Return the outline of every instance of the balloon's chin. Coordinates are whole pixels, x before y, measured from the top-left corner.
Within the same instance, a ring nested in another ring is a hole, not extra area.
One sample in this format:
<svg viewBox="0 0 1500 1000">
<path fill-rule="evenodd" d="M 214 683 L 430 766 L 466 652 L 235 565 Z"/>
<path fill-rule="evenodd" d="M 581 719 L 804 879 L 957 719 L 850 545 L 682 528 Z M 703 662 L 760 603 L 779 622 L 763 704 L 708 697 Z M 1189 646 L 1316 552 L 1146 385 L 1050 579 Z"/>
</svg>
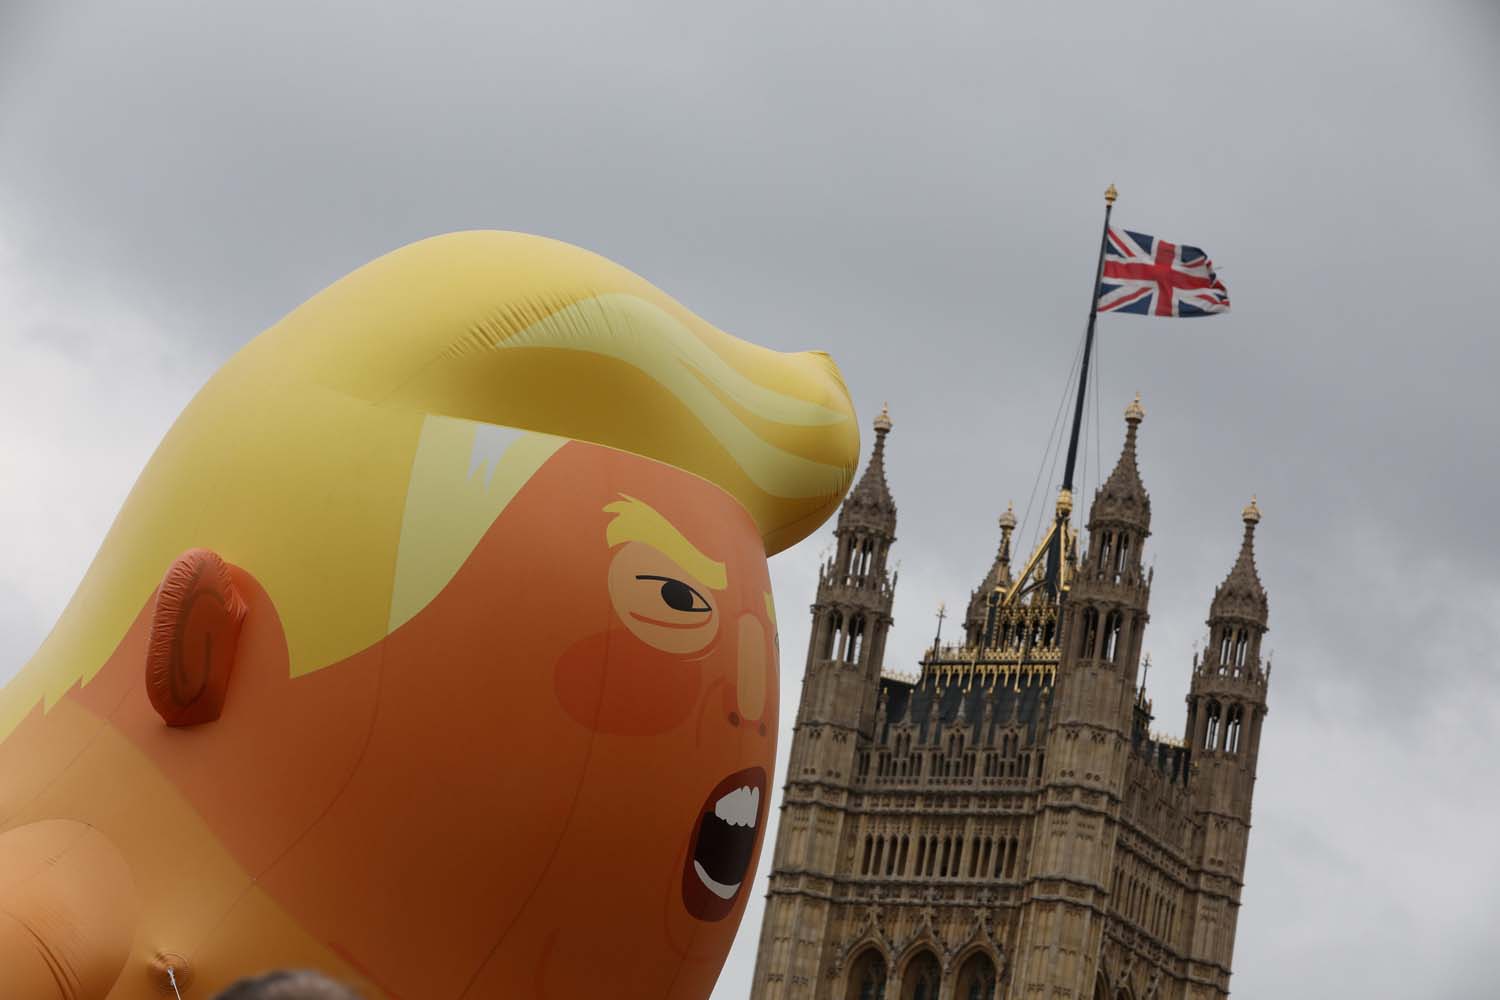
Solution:
<svg viewBox="0 0 1500 1000">
<path fill-rule="evenodd" d="M 766 774 L 761 767 L 752 767 L 729 775 L 714 788 L 699 811 L 685 864 L 682 891 L 684 905 L 691 916 L 704 921 L 720 921 L 731 913 L 742 892 L 761 833 L 766 803 Z"/>
</svg>

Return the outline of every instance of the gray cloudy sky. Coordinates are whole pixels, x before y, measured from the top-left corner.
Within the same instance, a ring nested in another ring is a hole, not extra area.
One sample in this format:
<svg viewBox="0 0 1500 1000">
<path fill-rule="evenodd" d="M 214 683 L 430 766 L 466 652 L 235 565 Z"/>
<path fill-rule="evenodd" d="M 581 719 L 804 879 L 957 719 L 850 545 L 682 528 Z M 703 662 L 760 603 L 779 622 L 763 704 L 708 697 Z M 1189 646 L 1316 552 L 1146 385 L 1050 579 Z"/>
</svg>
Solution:
<svg viewBox="0 0 1500 1000">
<path fill-rule="evenodd" d="M 201 382 L 249 338 L 330 281 L 403 242 L 463 227 L 518 229 L 566 239 L 625 263 L 722 328 L 780 349 L 827 348 L 840 362 L 866 422 L 888 398 L 895 422 L 888 467 L 900 509 L 901 576 L 888 667 L 908 670 L 931 633 L 937 601 L 961 605 L 992 559 L 998 512 L 1028 498 L 1082 327 L 1105 184 L 1119 185 L 1118 222 L 1206 248 L 1232 291 L 1233 315 L 1191 322 L 1105 316 L 1099 326 L 1104 471 L 1119 447 L 1121 407 L 1143 392 L 1142 470 L 1154 502 L 1153 689 L 1161 729 L 1180 730 L 1189 661 L 1213 588 L 1230 566 L 1250 492 L 1265 510 L 1259 547 L 1276 655 L 1233 983 L 1237 997 L 1492 996 L 1500 857 L 1492 848 L 1500 815 L 1500 484 L 1491 469 L 1497 435 L 1495 261 L 1500 212 L 1500 9 L 1489 3 L 1204 4 L 473 3 L 401 12 L 392 3 L 18 4 L 0 5 L 0 681 L 20 666 L 51 625 L 156 441 Z M 784 635 L 784 720 L 796 703 L 816 558 L 827 531 L 773 561 Z M 748 913 L 715 1000 L 748 992 L 764 887 Z"/>
</svg>

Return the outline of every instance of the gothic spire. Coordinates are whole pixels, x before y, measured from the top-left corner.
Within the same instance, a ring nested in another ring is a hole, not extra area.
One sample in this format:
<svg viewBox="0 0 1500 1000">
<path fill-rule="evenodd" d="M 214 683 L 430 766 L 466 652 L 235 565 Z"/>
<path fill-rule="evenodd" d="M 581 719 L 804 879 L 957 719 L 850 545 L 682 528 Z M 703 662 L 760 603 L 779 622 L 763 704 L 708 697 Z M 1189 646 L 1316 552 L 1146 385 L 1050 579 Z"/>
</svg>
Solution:
<svg viewBox="0 0 1500 1000">
<path fill-rule="evenodd" d="M 1017 522 L 1012 505 L 1008 505 L 1007 511 L 1000 515 L 998 522 L 1001 530 L 1001 538 L 998 550 L 992 565 L 980 585 L 978 593 L 987 593 L 995 587 L 1009 584 L 1011 579 L 1011 538 Z"/>
<path fill-rule="evenodd" d="M 976 589 L 972 592 L 965 619 L 966 640 L 970 646 L 977 646 L 981 640 L 986 621 L 988 604 L 997 588 L 1007 591 L 1013 583 L 1011 569 L 1011 538 L 1017 523 L 1012 503 L 998 519 L 1001 534 L 999 548 L 990 568 Z"/>
<path fill-rule="evenodd" d="M 887 407 L 883 406 L 881 412 L 873 422 L 876 439 L 869 462 L 863 475 L 846 499 L 840 514 L 840 523 L 844 522 L 853 515 L 859 515 L 864 520 L 871 520 L 887 524 L 893 531 L 896 512 L 896 507 L 886 479 L 884 464 L 885 438 L 892 428 L 892 424 Z"/>
<path fill-rule="evenodd" d="M 1254 552 L 1254 531 L 1262 515 L 1253 496 L 1250 504 L 1241 512 L 1245 527 L 1241 547 L 1236 560 L 1228 575 L 1216 591 L 1210 610 L 1210 619 L 1230 617 L 1251 620 L 1264 627 L 1268 617 L 1267 595 L 1257 573 Z"/>
<path fill-rule="evenodd" d="M 1150 519 L 1150 501 L 1140 477 L 1137 461 L 1137 431 L 1146 414 L 1137 393 L 1136 399 L 1125 409 L 1126 435 L 1121 454 L 1113 471 L 1096 493 L 1089 523 L 1106 521 L 1133 527 L 1143 531 L 1148 528 Z"/>
</svg>

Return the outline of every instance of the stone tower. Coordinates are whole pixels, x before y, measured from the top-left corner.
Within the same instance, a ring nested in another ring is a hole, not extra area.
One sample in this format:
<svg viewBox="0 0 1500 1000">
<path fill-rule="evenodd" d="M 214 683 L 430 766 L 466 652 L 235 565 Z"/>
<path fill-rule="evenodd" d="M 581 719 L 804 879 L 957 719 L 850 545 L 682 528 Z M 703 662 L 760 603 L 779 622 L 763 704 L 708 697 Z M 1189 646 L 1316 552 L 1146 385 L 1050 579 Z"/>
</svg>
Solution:
<svg viewBox="0 0 1500 1000">
<path fill-rule="evenodd" d="M 1138 400 L 1126 408 L 1126 441 L 1114 470 L 1097 492 L 1089 514 L 1087 552 L 1073 575 L 1064 615 L 1063 639 L 1033 839 L 1027 871 L 1031 900 L 1019 922 L 1011 996 L 1054 998 L 1062 986 L 1072 998 L 1091 996 L 1095 969 L 1090 957 L 1099 955 L 1109 911 L 1109 889 L 1130 758 L 1137 675 L 1151 582 L 1142 567 L 1143 544 L 1150 533 L 1150 502 L 1138 471 L 1135 440 L 1145 413 Z"/>
<path fill-rule="evenodd" d="M 1268 606 L 1253 560 L 1257 505 L 1247 507 L 1240 555 L 1210 604 L 1208 650 L 1194 661 L 1184 741 L 1152 733 L 1152 705 L 1139 675 L 1152 581 L 1141 558 L 1151 530 L 1151 505 L 1137 466 L 1137 437 L 1145 413 L 1138 400 L 1127 408 L 1124 446 L 1113 472 L 1092 498 L 1085 542 L 1071 529 L 1072 496 L 1060 493 L 1056 519 L 1018 571 L 1011 567 L 1016 515 L 1001 515 L 999 550 L 967 605 L 962 642 L 928 648 L 913 677 L 881 672 L 895 582 L 885 569 L 895 530 L 895 507 L 884 475 L 888 415 L 881 414 L 869 467 L 838 518 L 836 555 L 821 568 L 811 640 L 751 997 L 763 1000 L 1220 1000 L 1227 996 L 1256 765 L 1269 673 L 1260 653 Z"/>
<path fill-rule="evenodd" d="M 1190 998 L 1219 998 L 1227 995 L 1250 823 L 1250 816 L 1262 724 L 1266 715 L 1270 664 L 1261 660 L 1261 641 L 1267 629 L 1268 601 L 1254 562 L 1254 532 L 1261 514 L 1254 500 L 1243 510 L 1244 534 L 1238 558 L 1212 600 L 1208 621 L 1208 647 L 1195 661 L 1187 703 L 1185 743 L 1194 750 L 1196 765 L 1192 788 L 1195 823 L 1202 835 L 1195 847 L 1195 890 L 1190 898 L 1196 932 L 1188 943 L 1194 984 Z"/>
<path fill-rule="evenodd" d="M 895 537 L 896 510 L 884 469 L 885 440 L 893 425 L 885 408 L 874 422 L 875 442 L 866 472 L 845 500 L 835 527 L 836 552 L 820 569 L 802 694 L 795 724 L 779 832 L 774 854 L 772 883 L 757 960 L 756 981 L 780 984 L 803 996 L 826 959 L 829 929 L 828 891 L 839 867 L 838 848 L 844 837 L 848 795 L 858 744 L 871 738 L 896 581 L 886 566 Z"/>
</svg>

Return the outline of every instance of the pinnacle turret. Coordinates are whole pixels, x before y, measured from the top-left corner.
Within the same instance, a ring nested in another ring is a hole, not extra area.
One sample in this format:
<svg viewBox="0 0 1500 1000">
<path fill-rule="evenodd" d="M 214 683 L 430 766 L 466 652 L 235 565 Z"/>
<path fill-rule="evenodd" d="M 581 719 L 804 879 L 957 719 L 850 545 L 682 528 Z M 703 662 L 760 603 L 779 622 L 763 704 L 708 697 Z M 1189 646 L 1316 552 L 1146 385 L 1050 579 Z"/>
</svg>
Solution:
<svg viewBox="0 0 1500 1000">
<path fill-rule="evenodd" d="M 873 422 L 876 439 L 867 467 L 863 475 L 846 499 L 840 514 L 840 523 L 855 517 L 872 522 L 888 522 L 893 530 L 896 512 L 896 506 L 887 482 L 884 463 L 885 440 L 893 425 L 887 407 L 883 406 L 881 412 Z"/>
<path fill-rule="evenodd" d="M 883 660 L 885 636 L 890 626 L 895 580 L 887 565 L 891 545 L 895 542 L 896 510 L 884 473 L 884 444 L 891 427 L 890 415 L 884 408 L 874 422 L 876 441 L 863 477 L 844 502 L 835 527 L 835 552 L 822 566 L 814 609 L 813 641 L 804 693 L 816 686 L 811 679 L 822 661 L 855 667 L 853 682 L 861 688 L 857 702 L 858 715 L 849 721 L 863 728 L 873 722 L 876 690 Z"/>
<path fill-rule="evenodd" d="M 1001 532 L 1001 539 L 994 561 L 977 588 L 972 592 L 965 620 L 965 627 L 968 644 L 972 646 L 977 644 L 982 633 L 985 621 L 987 604 L 992 594 L 997 588 L 1006 589 L 1012 585 L 1011 562 L 1011 538 L 1017 523 L 1012 503 L 999 518 L 998 522 Z"/>
<path fill-rule="evenodd" d="M 998 519 L 1001 534 L 1001 538 L 995 559 L 980 586 L 980 592 L 986 593 L 995 587 L 1009 584 L 1011 576 L 1011 538 L 1017 523 L 1012 504 Z"/>
<path fill-rule="evenodd" d="M 1251 503 L 1241 512 L 1245 527 L 1241 547 L 1236 560 L 1228 575 L 1216 590 L 1210 609 L 1210 621 L 1221 619 L 1234 619 L 1265 626 L 1268 616 L 1268 599 L 1256 568 L 1254 549 L 1254 532 L 1261 518 L 1261 513 L 1253 497 Z"/>
<path fill-rule="evenodd" d="M 1134 528 L 1144 534 L 1148 533 L 1150 517 L 1150 500 L 1140 477 L 1137 461 L 1137 431 L 1146 413 L 1138 397 L 1125 409 L 1126 435 L 1121 454 L 1114 469 L 1096 493 L 1090 516 L 1090 526 L 1107 523 Z"/>
</svg>

